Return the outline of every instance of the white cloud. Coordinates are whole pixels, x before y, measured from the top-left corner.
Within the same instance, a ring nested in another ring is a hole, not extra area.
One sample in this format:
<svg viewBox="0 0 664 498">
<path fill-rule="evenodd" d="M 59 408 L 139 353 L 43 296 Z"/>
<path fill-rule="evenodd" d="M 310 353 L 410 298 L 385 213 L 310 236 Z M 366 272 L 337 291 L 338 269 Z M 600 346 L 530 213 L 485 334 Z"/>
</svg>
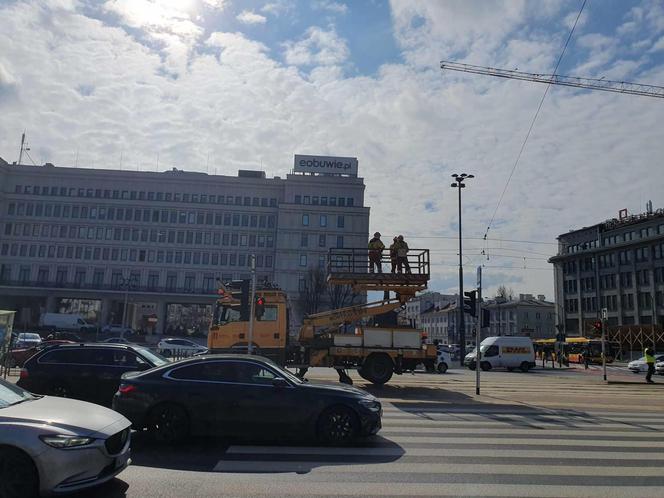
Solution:
<svg viewBox="0 0 664 498">
<path fill-rule="evenodd" d="M 221 11 L 225 9 L 229 2 L 228 0 L 203 0 L 203 3 L 209 8 Z"/>
<path fill-rule="evenodd" d="M 663 36 L 653 44 L 649 51 L 652 52 L 663 51 L 664 49 L 664 36 Z"/>
<path fill-rule="evenodd" d="M 265 24 L 267 20 L 266 17 L 249 10 L 243 10 L 236 18 L 241 22 L 247 24 Z"/>
<path fill-rule="evenodd" d="M 664 109 L 646 98 L 552 87 L 514 177 L 500 208 L 486 244 L 481 240 L 543 91 L 543 85 L 440 71 L 436 63 L 454 46 L 472 55 L 478 63 L 528 64 L 521 70 L 540 69 L 556 59 L 561 42 L 523 28 L 535 15 L 520 3 L 506 2 L 505 19 L 495 3 L 437 2 L 400 2 L 393 15 L 408 62 L 382 65 L 375 76 L 349 77 L 342 71 L 350 56 L 346 42 L 331 28 L 313 28 L 285 46 L 288 65 L 280 64 L 271 48 L 240 33 L 216 32 L 204 38 L 197 29 L 188 29 L 193 14 L 174 8 L 149 17 L 123 10 L 121 27 L 110 26 L 85 15 L 26 1 L 0 5 L 0 99 L 4 119 L 0 121 L 0 157 L 14 161 L 22 129 L 27 128 L 34 160 L 71 167 L 78 148 L 80 165 L 116 168 L 124 152 L 124 167 L 154 170 L 157 152 L 161 166 L 203 171 L 210 153 L 210 172 L 233 175 L 241 168 L 260 168 L 261 161 L 269 176 L 290 171 L 294 153 L 305 151 L 358 157 L 366 188 L 366 205 L 371 206 L 371 229 L 385 234 L 404 233 L 411 246 L 432 248 L 434 284 L 443 291 L 456 288 L 456 192 L 448 186 L 450 173 L 466 171 L 477 176 L 463 193 L 465 250 L 469 267 L 486 263 L 485 280 L 510 283 L 516 292 L 553 293 L 550 270 L 522 269 L 524 261 L 503 255 L 542 257 L 555 252 L 556 235 L 612 217 L 622 206 L 637 212 L 649 197 L 660 208 L 664 171 L 660 166 L 664 148 L 660 138 Z M 580 67 L 614 47 L 600 37 L 583 38 L 588 47 L 577 54 Z M 639 74 L 639 56 L 626 61 L 610 55 L 603 61 L 603 69 Z M 173 79 L 165 52 L 185 61 Z M 649 69 L 647 81 L 664 81 L 662 65 Z M 510 243 L 503 239 L 546 241 L 551 245 Z M 473 25 L 471 7 L 488 9 Z M 546 261 L 525 260 L 527 267 L 548 268 Z M 426 211 L 426 202 L 434 203 L 438 212 Z M 299 70 L 302 65 L 313 66 L 307 74 Z M 490 260 L 479 253 L 488 247 Z M 135 31 L 149 36 L 148 44 Z"/>
<path fill-rule="evenodd" d="M 331 0 L 316 0 L 311 4 L 314 9 L 325 10 L 337 14 L 346 14 L 348 11 L 348 6 L 344 3 Z"/>
<path fill-rule="evenodd" d="M 295 6 L 293 0 L 278 0 L 276 1 L 268 2 L 260 8 L 260 11 L 278 17 L 283 14 L 288 13 L 294 10 Z"/>
<path fill-rule="evenodd" d="M 301 40 L 288 42 L 284 44 L 285 50 L 284 55 L 285 59 L 288 64 L 301 66 L 316 65 L 336 65 L 344 63 L 349 56 L 349 50 L 345 40 L 338 36 L 333 27 L 326 31 L 320 27 L 312 26 L 306 31 L 305 35 Z"/>
</svg>

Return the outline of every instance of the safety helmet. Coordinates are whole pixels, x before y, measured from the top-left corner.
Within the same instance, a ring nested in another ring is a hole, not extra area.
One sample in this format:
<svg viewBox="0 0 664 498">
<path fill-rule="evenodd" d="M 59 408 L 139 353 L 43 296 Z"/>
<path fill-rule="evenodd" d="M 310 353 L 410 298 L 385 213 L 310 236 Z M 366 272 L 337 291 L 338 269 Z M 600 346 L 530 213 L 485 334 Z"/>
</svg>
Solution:
<svg viewBox="0 0 664 498">
<path fill-rule="evenodd" d="M 380 232 L 375 232 L 374 235 L 374 237 L 381 237 L 381 236 Z"/>
<path fill-rule="evenodd" d="M 399 235 L 398 238 L 399 241 L 402 241 L 404 239 L 403 235 Z"/>
</svg>

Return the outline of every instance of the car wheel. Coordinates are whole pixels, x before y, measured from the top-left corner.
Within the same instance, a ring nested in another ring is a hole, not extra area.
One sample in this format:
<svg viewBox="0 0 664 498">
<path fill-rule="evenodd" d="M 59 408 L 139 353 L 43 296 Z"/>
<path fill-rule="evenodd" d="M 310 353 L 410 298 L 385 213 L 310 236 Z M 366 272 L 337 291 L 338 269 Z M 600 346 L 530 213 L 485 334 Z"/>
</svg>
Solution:
<svg viewBox="0 0 664 498">
<path fill-rule="evenodd" d="M 475 362 L 472 362 L 467 365 L 470 370 L 474 371 L 476 367 Z"/>
<path fill-rule="evenodd" d="M 371 354 L 366 360 L 360 370 L 360 375 L 365 379 L 372 383 L 381 385 L 384 384 L 390 380 L 394 371 L 394 365 L 391 358 L 384 354 Z"/>
<path fill-rule="evenodd" d="M 443 374 L 448 370 L 448 365 L 444 362 L 440 362 L 437 367 L 438 373 Z"/>
<path fill-rule="evenodd" d="M 522 362 L 522 363 L 520 366 L 520 370 L 525 373 L 526 372 L 528 372 L 530 368 L 530 364 L 527 362 Z"/>
<path fill-rule="evenodd" d="M 346 444 L 351 442 L 356 436 L 359 430 L 359 422 L 356 413 L 352 410 L 344 406 L 333 406 L 324 411 L 319 418 L 317 426 L 317 434 L 320 441 L 325 443 L 334 444 Z"/>
<path fill-rule="evenodd" d="M 480 363 L 480 367 L 482 371 L 487 371 L 491 370 L 492 367 L 490 363 L 485 361 L 484 361 Z"/>
<path fill-rule="evenodd" d="M 156 407 L 151 411 L 149 419 L 149 430 L 152 435 L 157 441 L 170 444 L 178 442 L 184 439 L 189 433 L 189 418 L 185 410 L 178 405 L 170 404 L 163 404 Z"/>
<path fill-rule="evenodd" d="M 49 391 L 50 395 L 59 397 L 64 398 L 71 398 L 71 393 L 69 387 L 65 384 L 61 382 L 56 382 L 51 385 Z"/>
<path fill-rule="evenodd" d="M 31 498 L 37 496 L 38 484 L 38 476 L 33 462 L 26 454 L 21 451 L 10 448 L 0 448 L 0 495 L 4 498 Z"/>
</svg>

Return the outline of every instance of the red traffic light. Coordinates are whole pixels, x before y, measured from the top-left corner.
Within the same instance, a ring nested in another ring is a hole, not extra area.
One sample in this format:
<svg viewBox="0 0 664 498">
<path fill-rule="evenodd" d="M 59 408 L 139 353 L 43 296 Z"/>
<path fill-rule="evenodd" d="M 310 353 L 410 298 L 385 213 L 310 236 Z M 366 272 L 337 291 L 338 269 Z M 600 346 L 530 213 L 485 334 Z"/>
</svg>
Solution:
<svg viewBox="0 0 664 498">
<path fill-rule="evenodd" d="M 256 304 L 260 305 L 264 305 L 264 298 L 260 297 L 258 298 L 257 299 Z"/>
</svg>

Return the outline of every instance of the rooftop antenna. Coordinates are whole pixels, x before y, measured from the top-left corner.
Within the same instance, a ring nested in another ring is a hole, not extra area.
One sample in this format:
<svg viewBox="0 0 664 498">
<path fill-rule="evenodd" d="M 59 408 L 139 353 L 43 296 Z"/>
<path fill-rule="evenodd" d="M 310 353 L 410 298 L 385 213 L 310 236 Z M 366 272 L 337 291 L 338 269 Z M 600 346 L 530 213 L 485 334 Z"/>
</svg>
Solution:
<svg viewBox="0 0 664 498">
<path fill-rule="evenodd" d="M 75 167 L 78 167 L 78 165 L 79 151 L 77 147 L 75 158 Z"/>
<path fill-rule="evenodd" d="M 158 173 L 159 163 L 159 151 L 157 154 L 156 166 L 156 170 Z"/>
<path fill-rule="evenodd" d="M 121 151 L 120 162 L 120 170 L 122 170 L 123 158 L 123 151 Z"/>
<path fill-rule="evenodd" d="M 28 151 L 30 150 L 27 146 L 25 139 L 26 134 L 25 133 L 25 129 L 22 134 L 19 157 L 17 165 L 18 164 L 22 164 L 22 159 L 24 151 Z"/>
<path fill-rule="evenodd" d="M 207 155 L 206 166 L 206 170 L 209 175 L 209 157 L 210 153 L 208 151 Z"/>
</svg>

